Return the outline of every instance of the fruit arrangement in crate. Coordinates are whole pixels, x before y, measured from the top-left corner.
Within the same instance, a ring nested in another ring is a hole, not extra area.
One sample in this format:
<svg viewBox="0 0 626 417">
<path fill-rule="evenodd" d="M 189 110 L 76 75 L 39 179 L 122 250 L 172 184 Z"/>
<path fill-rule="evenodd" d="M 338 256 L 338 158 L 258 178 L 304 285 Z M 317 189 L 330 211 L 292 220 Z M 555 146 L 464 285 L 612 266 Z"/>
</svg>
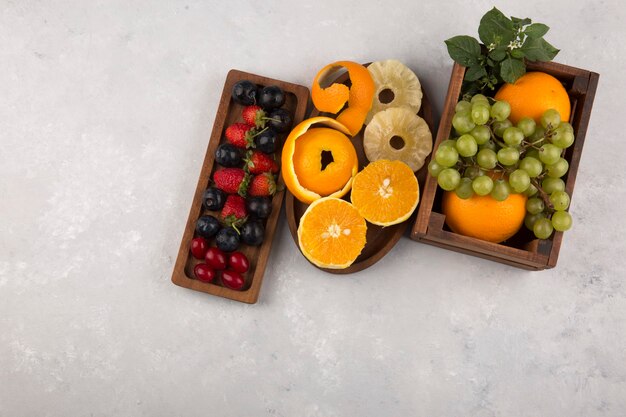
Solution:
<svg viewBox="0 0 626 417">
<path fill-rule="evenodd" d="M 291 234 L 302 253 L 314 265 L 328 272 L 349 273 L 367 268 L 383 257 L 397 242 L 408 225 L 408 220 L 418 205 L 420 196 L 419 181 L 423 181 L 432 147 L 432 115 L 430 105 L 414 72 L 399 61 L 386 60 L 364 65 L 344 60 L 330 64 L 319 71 L 313 82 L 311 95 L 315 109 L 310 118 L 297 125 L 291 132 L 284 145 L 281 167 L 287 188 L 286 211 Z"/>
<path fill-rule="evenodd" d="M 233 70 L 228 75 L 194 199 L 172 277 L 174 284 L 252 304 L 257 300 L 283 197 L 283 185 L 279 163 L 284 138 L 295 122 L 303 119 L 309 91 L 304 87 Z"/>
<path fill-rule="evenodd" d="M 528 19 L 508 18 L 495 8 L 483 16 L 478 31 L 483 45 L 470 36 L 457 36 L 446 41 L 449 53 L 456 62 L 436 143 L 436 150 L 428 168 L 431 178 L 427 181 L 425 197 L 412 234 L 415 239 L 529 269 L 542 269 L 555 266 L 563 232 L 572 228 L 572 218 L 568 211 L 577 168 L 598 78 L 597 74 L 548 62 L 559 52 L 542 38 L 549 28 Z"/>
</svg>

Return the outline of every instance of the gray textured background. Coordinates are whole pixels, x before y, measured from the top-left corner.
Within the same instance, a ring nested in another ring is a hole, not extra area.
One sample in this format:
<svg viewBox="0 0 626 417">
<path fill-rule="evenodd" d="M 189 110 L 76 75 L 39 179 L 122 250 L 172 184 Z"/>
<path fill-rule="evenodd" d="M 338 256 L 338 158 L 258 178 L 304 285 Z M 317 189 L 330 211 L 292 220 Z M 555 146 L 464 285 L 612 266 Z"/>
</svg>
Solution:
<svg viewBox="0 0 626 417">
<path fill-rule="evenodd" d="M 625 195 L 623 119 L 626 16 L 620 1 L 530 1 L 498 5 L 508 14 L 531 17 L 552 27 L 546 38 L 562 50 L 557 61 L 602 73 L 571 210 L 576 226 L 565 237 L 557 269 L 534 274 L 402 239 L 392 253 L 368 271 L 345 277 L 330 276 L 311 267 L 295 248 L 284 223 L 279 228 L 258 305 L 248 306 L 173 286 L 170 276 L 225 77 L 231 67 L 308 85 L 319 67 L 338 59 L 366 61 L 397 57 L 416 71 L 440 113 L 452 66 L 442 40 L 457 34 L 475 34 L 480 16 L 493 5 L 488 1 L 460 2 L 320 2 L 78 1 L 0 1 L 0 416 L 608 416 L 623 416 L 626 408 L 626 328 Z"/>
</svg>

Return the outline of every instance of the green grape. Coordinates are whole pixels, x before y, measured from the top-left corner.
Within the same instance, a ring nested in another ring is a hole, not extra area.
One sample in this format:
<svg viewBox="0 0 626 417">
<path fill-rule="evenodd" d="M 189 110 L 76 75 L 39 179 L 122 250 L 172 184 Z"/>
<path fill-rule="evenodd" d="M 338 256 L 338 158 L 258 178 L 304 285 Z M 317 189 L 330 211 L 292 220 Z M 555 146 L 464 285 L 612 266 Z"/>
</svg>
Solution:
<svg viewBox="0 0 626 417">
<path fill-rule="evenodd" d="M 470 115 L 466 113 L 457 113 L 453 116 L 452 123 L 456 131 L 460 134 L 469 133 L 475 126 L 471 119 Z"/>
<path fill-rule="evenodd" d="M 545 137 L 546 130 L 541 125 L 537 125 L 534 133 L 529 137 L 529 141 L 535 144 L 536 145 L 540 146 L 542 145 L 542 141 Z"/>
<path fill-rule="evenodd" d="M 541 218 L 536 220 L 533 226 L 533 231 L 535 235 L 538 239 L 545 239 L 549 238 L 553 231 L 553 227 L 551 221 L 546 218 Z"/>
<path fill-rule="evenodd" d="M 436 162 L 436 160 L 431 160 L 428 165 L 428 171 L 430 175 L 436 178 L 439 174 L 446 167 L 444 167 Z"/>
<path fill-rule="evenodd" d="M 540 120 L 542 126 L 547 129 L 556 128 L 561 122 L 561 117 L 558 111 L 554 109 L 548 109 L 541 115 Z"/>
<path fill-rule="evenodd" d="M 561 149 L 554 145 L 550 144 L 544 144 L 539 151 L 539 157 L 540 161 L 547 165 L 551 165 L 555 163 L 559 160 L 561 153 Z"/>
<path fill-rule="evenodd" d="M 534 178 L 541 174 L 543 170 L 543 165 L 539 160 L 531 156 L 527 156 L 521 160 L 519 167 L 527 172 L 530 177 Z"/>
<path fill-rule="evenodd" d="M 491 192 L 493 188 L 493 180 L 488 176 L 480 176 L 473 179 L 472 183 L 472 187 L 475 193 L 481 196 L 485 196 Z"/>
<path fill-rule="evenodd" d="M 569 168 L 568 162 L 564 158 L 560 158 L 555 164 L 549 165 L 546 168 L 548 177 L 559 178 L 566 174 Z"/>
<path fill-rule="evenodd" d="M 551 222 L 555 230 L 563 232 L 569 230 L 572 225 L 572 217 L 568 212 L 564 211 L 556 211 L 552 216 Z"/>
<path fill-rule="evenodd" d="M 531 157 L 537 159 L 539 162 L 539 153 L 537 149 L 531 148 L 527 150 L 525 154 L 525 157 Z"/>
<path fill-rule="evenodd" d="M 567 148 L 572 145 L 575 139 L 574 134 L 568 130 L 561 124 L 555 131 L 553 136 L 551 140 L 554 145 L 558 147 L 563 149 Z"/>
<path fill-rule="evenodd" d="M 521 119 L 520 119 L 518 123 L 517 122 L 517 127 L 521 130 L 524 136 L 528 138 L 529 137 L 535 133 L 536 127 L 536 122 L 531 118 L 525 117 Z"/>
<path fill-rule="evenodd" d="M 509 183 L 513 189 L 517 193 L 522 193 L 527 190 L 530 184 L 530 177 L 526 171 L 522 169 L 517 169 L 509 175 Z"/>
<path fill-rule="evenodd" d="M 558 211 L 561 210 L 566 210 L 569 206 L 570 202 L 570 198 L 568 194 L 564 191 L 555 191 L 550 195 L 549 199 L 552 204 L 554 209 Z"/>
<path fill-rule="evenodd" d="M 492 124 L 492 129 L 496 136 L 501 137 L 503 136 L 505 130 L 510 127 L 512 126 L 512 122 L 510 120 L 506 119 L 502 121 L 497 121 Z"/>
<path fill-rule="evenodd" d="M 531 183 L 527 190 L 522 194 L 527 195 L 525 196 L 530 197 L 534 196 L 538 193 L 538 189 Z"/>
<path fill-rule="evenodd" d="M 467 168 L 466 168 L 464 172 L 464 176 L 473 180 L 474 178 L 485 175 L 484 174 L 484 173 L 479 167 L 475 166 L 471 166 Z"/>
<path fill-rule="evenodd" d="M 458 160 L 458 154 L 457 150 L 453 147 L 449 146 L 440 146 L 437 150 L 435 154 L 435 159 L 437 163 L 445 167 L 450 167 L 456 164 Z"/>
<path fill-rule="evenodd" d="M 563 180 L 559 178 L 545 178 L 542 183 L 541 186 L 545 193 L 550 194 L 554 193 L 556 191 L 565 191 L 565 184 Z"/>
<path fill-rule="evenodd" d="M 493 140 L 489 140 L 483 144 L 479 146 L 479 149 L 489 149 L 495 152 L 497 148 L 496 144 Z"/>
<path fill-rule="evenodd" d="M 535 197 L 533 198 L 529 198 L 526 203 L 526 211 L 531 214 L 536 214 L 540 213 L 544 211 L 545 207 L 544 201 L 540 198 Z"/>
<path fill-rule="evenodd" d="M 477 143 L 471 134 L 464 134 L 457 140 L 456 144 L 456 148 L 459 154 L 464 157 L 470 157 L 475 155 L 478 149 Z"/>
<path fill-rule="evenodd" d="M 509 186 L 508 182 L 503 179 L 497 179 L 494 183 L 493 188 L 491 192 L 491 197 L 498 201 L 503 201 L 507 199 L 511 192 L 510 186 Z"/>
<path fill-rule="evenodd" d="M 561 122 L 561 125 L 560 123 L 559 128 L 563 128 L 563 129 L 572 133 L 573 134 L 574 134 L 574 130 L 572 126 L 569 122 Z"/>
<path fill-rule="evenodd" d="M 470 133 L 474 138 L 477 144 L 480 145 L 485 144 L 491 137 L 491 132 L 489 127 L 484 125 L 479 125 L 481 126 L 476 126 Z"/>
<path fill-rule="evenodd" d="M 511 110 L 511 105 L 506 101 L 496 101 L 491 108 L 491 116 L 497 121 L 501 122 L 505 120 L 509 117 Z"/>
<path fill-rule="evenodd" d="M 441 188 L 447 191 L 451 191 L 455 189 L 459 185 L 461 178 L 460 174 L 456 169 L 450 168 L 446 168 L 440 172 L 437 178 L 438 183 Z"/>
<path fill-rule="evenodd" d="M 488 105 L 489 105 L 489 101 L 487 97 L 481 94 L 476 94 L 471 98 L 471 102 L 472 104 L 479 103 L 484 103 Z"/>
<path fill-rule="evenodd" d="M 497 154 L 491 149 L 486 148 L 480 150 L 476 156 L 476 160 L 478 164 L 481 168 L 489 170 L 495 168 L 497 161 Z"/>
<path fill-rule="evenodd" d="M 524 135 L 520 129 L 516 127 L 510 127 L 504 130 L 503 137 L 504 142 L 510 146 L 516 146 L 520 144 L 524 138 Z"/>
<path fill-rule="evenodd" d="M 458 113 L 468 113 L 470 112 L 472 107 L 470 102 L 464 100 L 460 100 L 456 105 L 455 108 L 455 112 Z"/>
<path fill-rule="evenodd" d="M 455 190 L 456 195 L 460 198 L 463 199 L 468 199 L 472 197 L 474 193 L 472 186 L 472 180 L 469 178 L 462 178 L 459 184 Z"/>
<path fill-rule="evenodd" d="M 472 121 L 477 125 L 484 125 L 488 122 L 490 115 L 490 106 L 481 102 L 472 104 L 471 117 Z"/>
<path fill-rule="evenodd" d="M 497 153 L 497 158 L 500 163 L 504 165 L 509 166 L 513 165 L 518 161 L 520 156 L 519 151 L 515 148 L 510 147 L 506 147 L 500 149 Z"/>
<path fill-rule="evenodd" d="M 442 141 L 439 147 L 446 146 L 450 146 L 454 148 L 456 147 L 456 140 L 454 139 L 448 139 L 443 141 Z"/>
<path fill-rule="evenodd" d="M 528 229 L 533 232 L 533 227 L 537 220 L 544 218 L 546 217 L 543 213 L 533 214 L 527 213 L 525 216 L 524 223 L 527 229 Z"/>
</svg>

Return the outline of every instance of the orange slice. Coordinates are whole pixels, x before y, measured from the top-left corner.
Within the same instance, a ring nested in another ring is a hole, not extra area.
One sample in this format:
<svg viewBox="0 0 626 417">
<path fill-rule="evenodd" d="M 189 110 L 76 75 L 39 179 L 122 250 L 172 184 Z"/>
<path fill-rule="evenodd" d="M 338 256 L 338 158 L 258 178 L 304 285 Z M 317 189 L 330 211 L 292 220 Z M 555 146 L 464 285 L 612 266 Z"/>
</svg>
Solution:
<svg viewBox="0 0 626 417">
<path fill-rule="evenodd" d="M 371 75 L 365 67 L 357 63 L 349 61 L 340 61 L 329 64 L 320 70 L 313 81 L 311 95 L 313 103 L 319 111 L 338 114 L 336 120 L 346 126 L 352 136 L 356 135 L 361 129 L 368 113 L 371 109 L 375 90 L 375 85 Z M 321 85 L 343 68 L 347 69 L 351 84 L 351 87 L 338 83 L 333 83 L 324 89 Z M 347 101 L 348 107 L 341 111 Z"/>
<path fill-rule="evenodd" d="M 412 169 L 402 161 L 379 160 L 371 163 L 354 177 L 351 197 L 351 201 L 365 219 L 371 223 L 382 226 L 388 226 L 400 223 L 408 219 L 418 205 L 419 199 L 419 185 Z"/>
<path fill-rule="evenodd" d="M 343 269 L 351 265 L 362 251 L 366 243 L 366 234 L 367 228 L 365 220 L 353 205 L 341 199 L 326 197 L 313 202 L 307 209 L 301 218 L 298 229 L 298 244 L 304 256 L 315 265 L 322 268 Z"/>
<path fill-rule="evenodd" d="M 340 197 L 346 194 L 351 188 L 353 176 L 358 172 L 358 159 L 354 147 L 347 136 L 349 132 L 342 124 L 333 119 L 321 116 L 305 120 L 295 127 L 288 136 L 283 147 L 281 161 L 283 178 L 288 189 L 298 200 L 308 204 L 324 196 Z M 324 152 L 329 153 L 333 161 L 327 164 L 323 163 Z M 308 129 L 314 124 L 320 124 L 328 127 Z"/>
</svg>

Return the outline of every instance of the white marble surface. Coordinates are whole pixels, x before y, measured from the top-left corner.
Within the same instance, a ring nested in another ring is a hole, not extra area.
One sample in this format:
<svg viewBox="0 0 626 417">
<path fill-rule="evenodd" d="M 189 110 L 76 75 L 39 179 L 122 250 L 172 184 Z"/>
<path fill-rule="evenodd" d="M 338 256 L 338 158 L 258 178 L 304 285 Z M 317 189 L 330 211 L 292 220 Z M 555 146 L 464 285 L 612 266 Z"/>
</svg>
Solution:
<svg viewBox="0 0 626 417">
<path fill-rule="evenodd" d="M 552 27 L 547 39 L 563 50 L 556 60 L 602 73 L 571 210 L 576 225 L 565 237 L 557 269 L 534 274 L 402 239 L 392 253 L 368 271 L 345 277 L 330 276 L 311 267 L 297 251 L 284 223 L 279 228 L 259 303 L 250 306 L 179 288 L 170 283 L 170 275 L 226 73 L 232 67 L 308 85 L 319 67 L 338 59 L 365 61 L 396 57 L 415 69 L 440 112 L 452 66 L 442 40 L 456 34 L 474 34 L 481 15 L 492 6 L 492 2 L 376 1 L 335 4 L 331 2 L 56 1 L 0 0 L 0 416 L 624 416 L 626 405 L 625 177 L 623 168 L 626 144 L 623 138 L 625 13 L 619 0 L 577 2 L 532 0 L 498 5 L 508 14 L 531 17 Z"/>
</svg>

